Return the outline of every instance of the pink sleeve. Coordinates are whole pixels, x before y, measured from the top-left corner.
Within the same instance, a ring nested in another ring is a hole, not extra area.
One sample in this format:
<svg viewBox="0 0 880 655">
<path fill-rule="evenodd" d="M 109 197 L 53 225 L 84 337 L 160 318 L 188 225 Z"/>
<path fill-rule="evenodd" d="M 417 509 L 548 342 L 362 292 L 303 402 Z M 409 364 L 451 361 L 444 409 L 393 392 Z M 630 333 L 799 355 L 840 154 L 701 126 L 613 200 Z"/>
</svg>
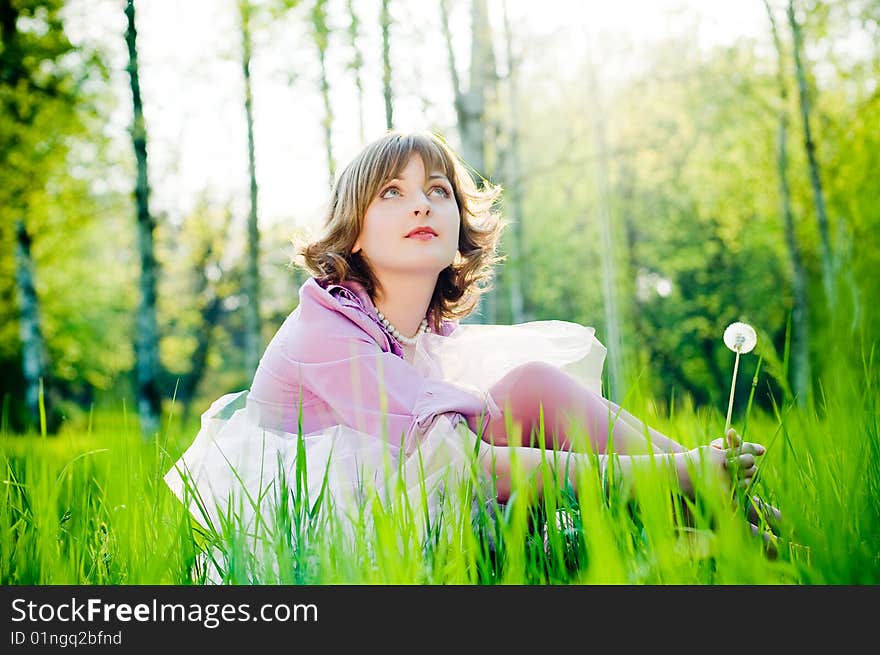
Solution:
<svg viewBox="0 0 880 655">
<path fill-rule="evenodd" d="M 449 412 L 478 417 L 485 413 L 487 422 L 492 409 L 486 406 L 487 399 L 477 394 L 442 381 L 424 377 L 409 364 L 396 355 L 381 350 L 376 344 L 365 339 L 350 339 L 347 344 L 350 356 L 331 361 L 316 363 L 300 363 L 301 377 L 306 388 L 330 407 L 338 422 L 363 432 L 385 438 L 391 443 L 399 444 L 402 438 L 408 452 L 429 427 L 436 415 Z"/>
<path fill-rule="evenodd" d="M 460 414 L 472 424 L 487 424 L 491 417 L 501 414 L 491 397 L 439 380 L 426 377 L 399 356 L 383 349 L 378 340 L 388 347 L 388 341 L 379 327 L 352 308 L 331 308 L 306 299 L 299 310 L 290 316 L 267 347 L 253 381 L 250 398 L 260 407 L 263 427 L 278 428 L 291 432 L 298 431 L 298 410 L 302 402 L 302 432 L 308 434 L 339 424 L 397 443 L 403 438 L 407 452 L 420 440 L 437 415 L 445 413 Z M 454 426 L 462 419 L 451 417 Z"/>
</svg>

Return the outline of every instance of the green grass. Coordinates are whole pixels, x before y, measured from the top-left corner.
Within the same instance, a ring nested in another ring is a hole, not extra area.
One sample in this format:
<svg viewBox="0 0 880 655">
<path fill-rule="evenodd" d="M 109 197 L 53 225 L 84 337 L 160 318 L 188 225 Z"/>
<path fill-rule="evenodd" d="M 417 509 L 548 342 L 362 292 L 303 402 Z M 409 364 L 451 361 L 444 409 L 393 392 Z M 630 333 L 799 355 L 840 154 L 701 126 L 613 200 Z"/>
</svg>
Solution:
<svg viewBox="0 0 880 655">
<path fill-rule="evenodd" d="M 578 491 L 556 484 L 540 503 L 530 504 L 518 493 L 504 507 L 478 496 L 472 478 L 447 488 L 440 513 L 429 524 L 422 509 L 424 498 L 408 504 L 399 490 L 368 498 L 359 521 L 344 523 L 322 502 L 293 493 L 276 496 L 271 524 L 259 540 L 236 521 L 236 507 L 214 532 L 202 530 L 161 479 L 197 432 L 198 424 L 179 425 L 172 414 L 158 442 L 144 444 L 137 432 L 135 418 L 122 413 L 94 412 L 83 425 L 68 424 L 58 436 L 3 434 L 0 438 L 3 498 L 0 513 L 0 578 L 4 584 L 205 584 L 212 556 L 220 563 L 222 582 L 239 584 L 877 584 L 880 580 L 880 420 L 877 413 L 877 391 L 869 375 L 825 389 L 814 410 L 801 410 L 782 403 L 774 414 L 749 411 L 746 438 L 768 446 L 753 491 L 782 510 L 784 518 L 778 557 L 770 560 L 716 484 L 701 483 L 691 528 L 681 524 L 681 502 L 663 471 L 647 469 L 639 472 L 637 499 L 625 498 L 589 471 L 581 476 Z M 672 416 L 658 415 L 649 402 L 641 414 L 654 426 L 692 446 L 718 435 L 724 419 L 719 413 L 678 408 Z M 295 489 L 304 481 L 293 479 L 288 487 Z"/>
</svg>

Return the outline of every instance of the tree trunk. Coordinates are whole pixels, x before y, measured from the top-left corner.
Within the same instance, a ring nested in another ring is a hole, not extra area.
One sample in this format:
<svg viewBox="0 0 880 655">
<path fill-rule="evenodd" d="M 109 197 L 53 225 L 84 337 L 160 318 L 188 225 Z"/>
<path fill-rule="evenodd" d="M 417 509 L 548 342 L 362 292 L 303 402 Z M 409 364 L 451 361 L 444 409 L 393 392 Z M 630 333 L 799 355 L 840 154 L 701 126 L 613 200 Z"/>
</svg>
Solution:
<svg viewBox="0 0 880 655">
<path fill-rule="evenodd" d="M 357 91 L 358 105 L 359 135 L 360 144 L 365 144 L 364 109 L 364 94 L 362 78 L 363 58 L 358 44 L 359 30 L 359 22 L 354 5 L 354 0 L 348 0 L 347 5 L 351 20 L 349 28 L 349 36 L 354 55 L 350 67 L 354 73 L 355 83 Z"/>
<path fill-rule="evenodd" d="M 789 0 L 787 12 L 793 38 L 793 52 L 799 93 L 800 109 L 804 134 L 804 144 L 808 161 L 810 178 L 817 215 L 820 243 L 823 278 L 823 284 L 829 309 L 832 314 L 836 305 L 836 296 L 834 276 L 834 262 L 832 256 L 826 207 L 815 150 L 815 145 L 810 125 L 810 107 L 805 68 L 802 57 L 803 41 L 801 27 L 796 19 L 793 0 Z"/>
<path fill-rule="evenodd" d="M 313 30 L 313 36 L 318 52 L 320 76 L 320 90 L 324 108 L 324 117 L 322 122 L 329 175 L 330 188 L 334 184 L 336 166 L 332 146 L 332 131 L 333 113 L 329 95 L 329 84 L 326 66 L 326 54 L 328 46 L 328 39 L 329 33 L 326 20 L 326 0 L 317 0 L 314 6 L 312 14 Z"/>
<path fill-rule="evenodd" d="M 41 329 L 39 303 L 35 288 L 33 260 L 31 254 L 31 238 L 23 221 L 19 219 L 16 223 L 16 283 L 20 306 L 20 333 L 22 344 L 22 361 L 25 384 L 25 404 L 31 426 L 42 425 L 40 404 L 41 386 L 46 381 L 46 348 Z"/>
<path fill-rule="evenodd" d="M 22 217 L 15 221 L 14 234 L 15 281 L 20 313 L 19 332 L 22 344 L 22 370 L 25 384 L 24 393 L 27 429 L 42 425 L 40 409 L 40 387 L 46 377 L 47 364 L 46 347 L 41 328 L 39 301 L 35 288 L 35 268 L 31 252 L 31 238 Z M 0 6 L 0 43 L 4 44 L 0 62 L 0 80 L 7 89 L 16 89 L 22 79 L 27 79 L 28 75 L 24 62 L 27 55 L 20 42 L 18 30 L 19 8 L 15 3 L 3 2 Z M 31 127 L 37 112 L 36 103 L 23 112 L 24 103 L 6 102 L 2 108 L 11 115 L 11 120 L 20 127 Z M 25 187 L 12 191 L 9 209 L 23 213 L 26 203 L 20 200 L 27 192 L 30 180 L 20 172 L 14 171 L 12 175 L 20 177 Z M 2 143 L 0 150 L 0 164 L 8 165 L 10 154 L 21 146 L 17 132 L 13 131 L 9 140 Z M 6 409 L 4 405 L 4 420 L 6 415 Z"/>
<path fill-rule="evenodd" d="M 512 324 L 522 323 L 526 320 L 525 308 L 527 270 L 525 258 L 522 200 L 524 183 L 521 173 L 519 157 L 519 135 L 518 70 L 519 61 L 514 59 L 511 33 L 506 0 L 503 4 L 503 10 L 506 56 L 508 67 L 507 85 L 509 118 L 508 125 L 508 147 L 504 157 L 507 201 L 505 205 L 508 217 L 511 222 L 512 231 L 507 240 L 509 256 L 505 269 L 508 273 L 507 285 L 510 298 Z"/>
<path fill-rule="evenodd" d="M 606 335 L 603 342 L 607 348 L 609 391 L 609 398 L 617 402 L 624 396 L 625 390 L 624 372 L 616 263 L 616 246 L 612 221 L 607 175 L 609 168 L 603 112 L 599 95 L 599 85 L 590 53 L 586 57 L 590 104 L 589 111 L 593 118 L 593 128 L 597 151 L 596 166 L 597 204 L 598 224 L 600 236 L 600 254 Z"/>
<path fill-rule="evenodd" d="M 792 338 L 792 364 L 791 381 L 798 404 L 802 407 L 807 405 L 811 392 L 811 372 L 809 350 L 809 321 L 806 277 L 798 244 L 796 238 L 788 177 L 787 134 L 788 130 L 788 92 L 784 70 L 784 54 L 775 19 L 768 0 L 764 1 L 771 27 L 772 37 L 779 61 L 777 75 L 780 98 L 778 137 L 777 146 L 777 165 L 779 177 L 780 201 L 784 224 L 785 240 L 792 272 L 793 309 L 792 314 L 793 333 Z"/>
<path fill-rule="evenodd" d="M 244 80 L 245 102 L 245 111 L 248 141 L 248 165 L 250 185 L 250 209 L 247 234 L 247 262 L 245 280 L 247 299 L 245 306 L 245 364 L 248 376 L 253 376 L 259 363 L 261 340 L 260 317 L 259 242 L 260 235 L 258 225 L 258 190 L 255 172 L 255 153 L 250 72 L 251 48 L 250 23 L 251 6 L 248 0 L 240 0 L 239 5 L 242 33 L 242 64 Z"/>
<path fill-rule="evenodd" d="M 463 157 L 475 170 L 478 175 L 477 181 L 486 176 L 485 138 L 486 120 L 486 93 L 494 75 L 494 58 L 491 45 L 486 0 L 472 0 L 472 33 L 469 89 L 461 97 L 457 105 L 462 142 Z"/>
<path fill-rule="evenodd" d="M 622 259 L 620 267 L 619 286 L 622 298 L 631 299 L 627 306 L 629 310 L 626 321 L 633 344 L 631 354 L 637 361 L 639 349 L 649 345 L 645 335 L 646 331 L 642 317 L 642 312 L 636 286 L 640 268 L 637 249 L 639 237 L 638 229 L 634 217 L 637 211 L 635 205 L 636 173 L 629 153 L 621 155 L 616 193 L 619 199 L 619 214 L 623 235 Z"/>
<path fill-rule="evenodd" d="M 232 221 L 233 213 L 230 208 L 227 212 L 219 232 L 207 234 L 194 265 L 194 272 L 196 276 L 195 298 L 200 300 L 201 327 L 197 333 L 196 347 L 191 357 L 192 367 L 181 383 L 179 397 L 184 407 L 183 420 L 186 424 L 191 414 L 192 402 L 199 384 L 207 368 L 207 360 L 214 330 L 222 313 L 222 305 L 223 297 L 218 288 L 218 284 L 210 279 L 209 270 L 214 267 L 219 267 L 223 252 L 214 252 L 215 233 L 223 237 L 228 234 Z"/>
<path fill-rule="evenodd" d="M 216 293 L 216 289 L 212 288 L 209 292 L 209 296 L 201 311 L 201 319 L 202 327 L 198 335 L 197 344 L 192 356 L 192 368 L 182 382 L 179 396 L 184 408 L 183 415 L 183 423 L 188 422 L 192 408 L 192 402 L 199 384 L 207 368 L 207 358 L 211 343 L 214 328 L 220 317 L 222 309 L 222 298 Z"/>
<path fill-rule="evenodd" d="M 462 158 L 472 168 L 475 181 L 479 187 L 486 174 L 486 141 L 485 137 L 486 115 L 486 94 L 495 83 L 496 72 L 486 0 L 472 0 L 471 10 L 472 24 L 472 39 L 469 87 L 466 92 L 462 91 L 456 67 L 446 0 L 440 1 L 442 23 L 447 49 L 454 94 L 454 101 L 462 149 Z M 484 311 L 474 317 L 476 323 L 497 323 L 496 295 L 497 280 L 492 290 L 482 297 Z"/>
<path fill-rule="evenodd" d="M 390 45 L 390 27 L 391 21 L 389 9 L 389 0 L 382 0 L 380 20 L 382 35 L 383 86 L 383 92 L 385 108 L 386 128 L 389 130 L 393 129 L 394 124 L 393 117 L 393 98 L 391 82 Z"/>
<path fill-rule="evenodd" d="M 146 138 L 146 131 L 139 82 L 134 0 L 128 0 L 125 11 L 127 18 L 126 40 L 128 49 L 130 82 L 133 102 L 133 119 L 132 137 L 137 166 L 137 176 L 135 192 L 141 270 L 140 283 L 140 300 L 137 314 L 136 353 L 137 387 L 136 395 L 142 436 L 151 439 L 158 429 L 161 410 L 161 400 L 157 380 L 159 371 L 158 332 L 156 313 L 157 280 L 158 268 L 154 252 L 155 222 L 149 211 L 149 193 Z"/>
</svg>

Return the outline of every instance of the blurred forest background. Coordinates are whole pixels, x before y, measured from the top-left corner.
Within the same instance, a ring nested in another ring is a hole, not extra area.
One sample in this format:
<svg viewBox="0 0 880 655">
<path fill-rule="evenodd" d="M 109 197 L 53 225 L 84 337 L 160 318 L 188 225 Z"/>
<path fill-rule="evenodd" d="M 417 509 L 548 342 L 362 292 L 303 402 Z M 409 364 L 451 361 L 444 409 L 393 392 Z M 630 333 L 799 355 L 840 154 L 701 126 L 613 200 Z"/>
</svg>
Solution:
<svg viewBox="0 0 880 655">
<path fill-rule="evenodd" d="M 840 365 L 876 379 L 874 348 L 880 329 L 880 254 L 875 237 L 880 226 L 880 0 L 755 0 L 664 3 L 484 0 L 69 0 L 0 0 L 0 390 L 4 434 L 82 422 L 93 408 L 137 410 L 144 436 L 153 436 L 172 400 L 192 417 L 225 392 L 247 387 L 263 348 L 297 302 L 303 272 L 289 268 L 291 236 L 317 231 L 332 178 L 358 149 L 390 128 L 437 130 L 482 176 L 505 187 L 502 209 L 511 222 L 495 287 L 468 322 L 507 323 L 558 318 L 594 326 L 609 350 L 606 366 L 608 394 L 620 401 L 638 387 L 664 406 L 683 403 L 725 410 L 733 358 L 720 338 L 728 323 L 742 319 L 758 329 L 762 370 L 754 403 L 767 409 L 781 401 L 811 407 L 833 381 L 827 373 Z M 759 357 L 744 358 L 738 380 L 745 399 Z"/>
</svg>

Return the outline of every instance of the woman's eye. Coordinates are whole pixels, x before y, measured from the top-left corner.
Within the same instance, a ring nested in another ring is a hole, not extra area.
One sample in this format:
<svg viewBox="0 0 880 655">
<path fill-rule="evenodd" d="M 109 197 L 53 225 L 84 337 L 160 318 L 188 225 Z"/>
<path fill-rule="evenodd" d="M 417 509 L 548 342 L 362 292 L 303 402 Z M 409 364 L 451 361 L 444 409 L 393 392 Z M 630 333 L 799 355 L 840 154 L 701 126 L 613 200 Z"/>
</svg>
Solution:
<svg viewBox="0 0 880 655">
<path fill-rule="evenodd" d="M 399 191 L 396 187 L 390 187 L 381 193 L 380 197 L 385 198 L 389 198 L 401 195 Z"/>
<path fill-rule="evenodd" d="M 441 186 L 436 186 L 430 191 L 434 192 L 439 191 L 441 197 L 446 198 L 450 197 L 450 193 L 445 187 Z"/>
</svg>

